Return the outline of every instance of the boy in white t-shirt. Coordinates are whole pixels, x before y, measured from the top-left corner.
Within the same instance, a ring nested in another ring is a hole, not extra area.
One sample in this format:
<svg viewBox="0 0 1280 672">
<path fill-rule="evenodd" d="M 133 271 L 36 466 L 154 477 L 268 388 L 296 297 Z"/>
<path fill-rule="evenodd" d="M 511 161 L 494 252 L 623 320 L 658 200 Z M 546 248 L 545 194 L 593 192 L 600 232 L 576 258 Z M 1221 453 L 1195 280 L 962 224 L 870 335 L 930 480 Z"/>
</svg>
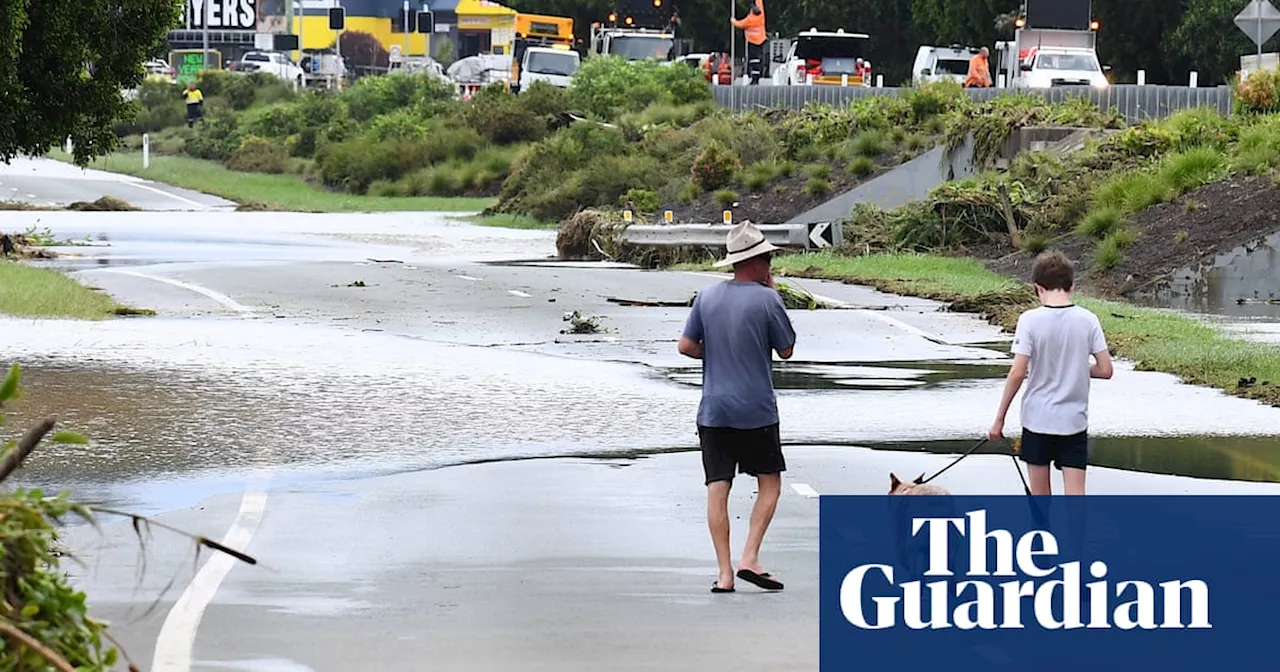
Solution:
<svg viewBox="0 0 1280 672">
<path fill-rule="evenodd" d="M 1015 356 L 995 420 L 987 434 L 990 440 L 1001 440 L 1007 411 L 1026 378 L 1027 388 L 1023 396 L 1020 415 L 1023 429 L 1020 454 L 1028 468 L 1029 484 L 1033 495 L 1051 495 L 1049 464 L 1053 462 L 1062 471 L 1066 495 L 1085 494 L 1085 470 L 1089 455 L 1087 412 L 1091 378 L 1110 379 L 1113 372 L 1113 365 L 1099 320 L 1091 311 L 1071 303 L 1071 294 L 1074 289 L 1074 271 L 1071 263 L 1061 252 L 1042 253 L 1035 262 L 1031 276 L 1042 306 L 1023 313 L 1018 320 L 1011 350 Z"/>
</svg>

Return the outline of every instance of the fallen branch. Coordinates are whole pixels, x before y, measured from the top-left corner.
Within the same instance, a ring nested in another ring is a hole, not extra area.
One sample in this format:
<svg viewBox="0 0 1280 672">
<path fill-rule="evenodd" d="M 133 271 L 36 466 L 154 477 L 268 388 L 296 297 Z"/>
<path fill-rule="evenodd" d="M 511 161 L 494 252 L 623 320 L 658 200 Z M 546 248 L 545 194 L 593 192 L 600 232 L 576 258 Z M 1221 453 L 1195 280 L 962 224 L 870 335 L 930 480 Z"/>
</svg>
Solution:
<svg viewBox="0 0 1280 672">
<path fill-rule="evenodd" d="M 7 454 L 0 463 L 0 483 L 2 483 L 20 467 L 22 463 L 54 427 L 55 421 L 49 417 L 26 432 L 20 440 L 13 451 Z"/>
<path fill-rule="evenodd" d="M 196 542 L 198 546 L 203 546 L 226 553 L 248 564 L 258 564 L 256 559 L 242 552 L 235 550 L 202 535 L 196 535 L 139 514 L 132 513 L 110 508 L 90 505 L 88 509 L 95 512 L 129 518 L 136 530 L 140 523 L 155 526 L 188 538 Z"/>
<path fill-rule="evenodd" d="M 0 619 L 0 634 L 20 645 L 28 648 L 35 652 L 47 661 L 60 672 L 76 672 L 75 668 L 63 657 L 40 642 L 30 635 L 15 626 Z"/>
</svg>

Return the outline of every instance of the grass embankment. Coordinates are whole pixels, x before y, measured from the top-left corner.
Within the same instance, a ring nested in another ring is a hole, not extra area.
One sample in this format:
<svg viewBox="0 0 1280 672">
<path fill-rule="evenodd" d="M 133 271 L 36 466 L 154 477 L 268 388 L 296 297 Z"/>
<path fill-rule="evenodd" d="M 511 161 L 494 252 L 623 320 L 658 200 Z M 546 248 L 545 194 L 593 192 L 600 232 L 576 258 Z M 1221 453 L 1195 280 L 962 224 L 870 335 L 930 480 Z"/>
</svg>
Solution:
<svg viewBox="0 0 1280 672">
<path fill-rule="evenodd" d="M 100 291 L 92 289 L 56 270 L 31 266 L 18 262 L 0 260 L 0 314 L 22 317 L 51 318 L 64 318 L 96 320 L 118 315 L 151 315 L 154 311 L 135 309 L 118 303 Z"/>
<path fill-rule="evenodd" d="M 292 174 L 245 173 L 231 170 L 214 161 L 178 156 L 152 155 L 150 167 L 143 170 L 141 152 L 116 153 L 94 161 L 88 167 L 99 170 L 136 176 L 219 196 L 246 206 L 260 205 L 268 209 L 298 212 L 377 212 L 402 211 L 477 212 L 483 210 L 495 201 L 491 198 L 439 197 L 430 196 L 410 197 L 375 196 L 328 191 L 305 181 L 301 176 Z M 70 156 L 55 150 L 49 157 L 70 162 Z"/>
<path fill-rule="evenodd" d="M 1113 354 L 1134 361 L 1136 369 L 1174 374 L 1187 383 L 1208 386 L 1280 406 L 1280 348 L 1235 338 L 1199 320 L 1173 312 L 1135 307 L 1129 304 L 1077 295 L 1076 302 L 1099 316 Z M 1021 311 L 1037 306 L 1034 292 L 1026 285 L 995 273 L 973 260 L 926 255 L 878 254 L 850 257 L 827 253 L 781 255 L 774 263 L 780 274 L 855 282 L 894 292 L 951 302 L 953 309 L 986 314 L 994 323 L 1012 330 Z"/>
</svg>

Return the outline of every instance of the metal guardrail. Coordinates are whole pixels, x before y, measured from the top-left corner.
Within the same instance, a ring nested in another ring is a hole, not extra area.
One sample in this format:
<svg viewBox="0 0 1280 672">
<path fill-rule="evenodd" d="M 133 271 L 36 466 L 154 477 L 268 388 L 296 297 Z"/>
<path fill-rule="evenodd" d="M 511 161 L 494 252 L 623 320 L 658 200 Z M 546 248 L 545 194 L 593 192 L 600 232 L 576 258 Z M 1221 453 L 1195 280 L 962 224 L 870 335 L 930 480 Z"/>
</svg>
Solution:
<svg viewBox="0 0 1280 672">
<path fill-rule="evenodd" d="M 1183 109 L 1209 106 L 1224 115 L 1232 113 L 1233 93 L 1231 86 L 1200 87 L 1149 85 L 1114 85 L 1104 89 L 1089 87 L 1058 87 L 1047 89 L 1023 89 L 973 88 L 964 90 L 976 101 L 985 101 L 1008 93 L 1021 92 L 1041 95 L 1051 102 L 1063 102 L 1069 97 L 1085 97 L 1099 107 L 1116 109 L 1132 122 L 1153 118 L 1163 118 Z M 803 109 L 809 102 L 841 106 L 866 96 L 896 96 L 912 89 L 906 88 L 814 85 L 810 86 L 735 85 L 712 87 L 717 105 L 739 111 L 767 108 Z"/>
<path fill-rule="evenodd" d="M 669 224 L 665 225 L 628 225 L 622 233 L 623 242 L 636 245 L 663 246 L 725 247 L 727 234 L 733 226 L 729 224 Z M 779 247 L 797 247 L 809 250 L 837 247 L 842 243 L 842 227 L 840 221 L 790 225 L 786 224 L 758 226 L 767 241 Z"/>
</svg>

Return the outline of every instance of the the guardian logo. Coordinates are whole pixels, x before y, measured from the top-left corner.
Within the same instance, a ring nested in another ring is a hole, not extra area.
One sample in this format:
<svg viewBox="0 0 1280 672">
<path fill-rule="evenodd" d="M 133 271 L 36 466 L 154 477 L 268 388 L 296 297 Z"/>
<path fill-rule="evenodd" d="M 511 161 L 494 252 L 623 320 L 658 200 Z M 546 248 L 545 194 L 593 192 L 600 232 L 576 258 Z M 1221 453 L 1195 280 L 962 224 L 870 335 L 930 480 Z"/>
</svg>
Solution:
<svg viewBox="0 0 1280 672">
<path fill-rule="evenodd" d="M 927 542 L 928 568 L 922 576 L 946 578 L 924 582 L 916 579 L 895 584 L 895 568 L 889 564 L 862 564 L 847 572 L 840 583 L 839 605 L 844 618 L 855 627 L 868 630 L 897 628 L 900 623 L 913 630 L 954 628 L 992 630 L 1025 628 L 1024 618 L 1045 629 L 1209 629 L 1209 585 L 1200 579 L 1165 580 L 1154 586 L 1149 581 L 1110 579 L 1106 562 L 1094 559 L 1085 569 L 1080 561 L 1058 562 L 1059 540 L 1049 531 L 1034 529 L 1016 539 L 1008 529 L 987 530 L 987 510 L 967 511 L 963 517 L 911 517 L 911 537 Z M 958 577 L 951 563 L 953 552 L 950 536 L 952 528 L 968 542 L 968 570 Z M 876 606 L 870 616 L 863 606 L 867 595 Z M 1082 618 L 1082 602 L 1087 602 L 1087 624 Z M 1085 571 L 1091 580 L 1083 584 Z"/>
</svg>

